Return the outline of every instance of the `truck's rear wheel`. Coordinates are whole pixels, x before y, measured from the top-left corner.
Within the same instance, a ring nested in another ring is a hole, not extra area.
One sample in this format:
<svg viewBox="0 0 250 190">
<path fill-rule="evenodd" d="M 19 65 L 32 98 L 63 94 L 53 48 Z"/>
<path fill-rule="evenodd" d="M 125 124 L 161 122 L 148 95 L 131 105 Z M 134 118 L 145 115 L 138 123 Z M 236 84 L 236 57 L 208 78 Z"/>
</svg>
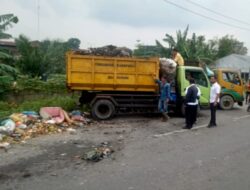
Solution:
<svg viewBox="0 0 250 190">
<path fill-rule="evenodd" d="M 233 108 L 234 102 L 233 98 L 232 97 L 228 95 L 225 95 L 221 97 L 220 101 L 219 105 L 220 103 L 220 108 L 224 110 L 229 110 Z"/>
<path fill-rule="evenodd" d="M 104 120 L 111 118 L 114 114 L 115 112 L 115 108 L 113 104 L 110 100 L 97 100 L 94 104 L 92 108 L 92 115 L 95 119 Z"/>
</svg>

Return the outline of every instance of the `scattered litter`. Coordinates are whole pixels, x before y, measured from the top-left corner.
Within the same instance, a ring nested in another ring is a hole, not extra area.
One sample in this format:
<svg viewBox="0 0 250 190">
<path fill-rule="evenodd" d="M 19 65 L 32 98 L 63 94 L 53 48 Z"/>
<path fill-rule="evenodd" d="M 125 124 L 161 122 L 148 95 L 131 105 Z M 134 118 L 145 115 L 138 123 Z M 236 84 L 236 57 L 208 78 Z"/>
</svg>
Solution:
<svg viewBox="0 0 250 190">
<path fill-rule="evenodd" d="M 29 173 L 24 173 L 23 176 L 23 178 L 26 178 L 31 177 L 31 174 Z"/>
<path fill-rule="evenodd" d="M 70 128 L 68 128 L 67 131 L 68 132 L 73 135 L 76 134 L 76 129 Z"/>
<path fill-rule="evenodd" d="M 26 129 L 27 127 L 27 125 L 22 123 L 19 124 L 18 122 L 18 126 L 16 122 L 16 127 L 20 129 Z"/>
<path fill-rule="evenodd" d="M 82 159 L 89 161 L 97 162 L 103 159 L 111 156 L 111 154 L 115 151 L 110 147 L 106 147 L 111 143 L 105 142 L 101 143 L 98 147 L 95 147 L 87 151 L 83 154 Z"/>
<path fill-rule="evenodd" d="M 23 123 L 26 122 L 27 118 L 27 116 L 21 113 L 14 113 L 8 117 L 10 118 L 10 119 L 15 122 L 19 122 Z"/>
<path fill-rule="evenodd" d="M 15 125 L 14 121 L 11 120 L 11 119 L 7 119 L 3 121 L 0 123 L 0 133 L 5 134 L 11 134 L 15 129 Z"/>
<path fill-rule="evenodd" d="M 39 112 L 42 118 L 49 121 L 50 124 L 55 124 L 53 123 L 59 124 L 65 121 L 66 120 L 68 122 L 72 122 L 69 117 L 68 115 L 62 108 L 58 107 L 44 107 L 40 109 L 40 112 Z"/>
<path fill-rule="evenodd" d="M 34 111 L 25 111 L 21 113 L 14 113 L 10 115 L 7 119 L 0 121 L 0 138 L 1 148 L 7 150 L 6 148 L 9 143 L 22 143 L 29 139 L 34 138 L 41 135 L 50 134 L 61 133 L 66 131 L 72 134 L 77 134 L 76 127 L 83 127 L 91 122 L 91 120 L 86 118 L 82 112 L 77 110 L 73 111 L 69 114 L 60 107 L 44 107 L 40 109 L 40 115 Z"/>
<path fill-rule="evenodd" d="M 10 143 L 6 142 L 2 143 L 0 143 L 0 149 L 3 149 L 7 152 L 10 147 Z"/>
</svg>

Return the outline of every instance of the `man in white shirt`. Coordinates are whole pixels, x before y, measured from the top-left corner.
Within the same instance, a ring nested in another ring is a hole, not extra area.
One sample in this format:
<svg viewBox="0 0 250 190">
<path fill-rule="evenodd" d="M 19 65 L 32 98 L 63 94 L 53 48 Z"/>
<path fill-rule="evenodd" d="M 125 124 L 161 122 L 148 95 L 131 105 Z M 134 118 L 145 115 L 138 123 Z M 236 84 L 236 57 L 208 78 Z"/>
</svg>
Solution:
<svg viewBox="0 0 250 190">
<path fill-rule="evenodd" d="M 208 128 L 215 127 L 217 126 L 216 121 L 216 109 L 218 104 L 220 100 L 220 98 L 219 100 L 221 88 L 220 86 L 217 82 L 217 78 L 214 76 L 213 75 L 210 79 L 211 84 L 212 84 L 210 92 L 210 105 L 211 117 L 209 125 L 207 126 Z"/>
</svg>

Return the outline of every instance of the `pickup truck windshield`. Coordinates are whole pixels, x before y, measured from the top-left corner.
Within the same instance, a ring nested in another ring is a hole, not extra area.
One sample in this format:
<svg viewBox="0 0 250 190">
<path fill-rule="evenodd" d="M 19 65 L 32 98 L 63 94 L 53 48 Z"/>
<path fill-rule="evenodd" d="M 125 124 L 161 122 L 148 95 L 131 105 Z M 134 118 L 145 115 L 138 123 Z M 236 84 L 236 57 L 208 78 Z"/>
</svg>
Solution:
<svg viewBox="0 0 250 190">
<path fill-rule="evenodd" d="M 198 71 L 192 70 L 186 70 L 185 73 L 186 71 L 185 76 L 186 74 L 186 80 L 189 80 L 190 77 L 194 78 L 196 83 L 196 84 L 206 87 L 208 87 L 208 82 L 206 77 L 202 71 L 196 70 Z"/>
</svg>

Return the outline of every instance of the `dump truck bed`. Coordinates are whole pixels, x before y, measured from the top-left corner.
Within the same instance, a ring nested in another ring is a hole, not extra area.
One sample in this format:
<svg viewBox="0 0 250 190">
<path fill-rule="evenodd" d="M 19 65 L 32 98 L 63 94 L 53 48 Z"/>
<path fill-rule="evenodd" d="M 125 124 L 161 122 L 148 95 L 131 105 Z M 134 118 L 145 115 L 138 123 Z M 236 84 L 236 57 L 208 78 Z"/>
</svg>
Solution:
<svg viewBox="0 0 250 190">
<path fill-rule="evenodd" d="M 153 80 L 153 76 L 157 78 L 159 77 L 159 58 L 146 58 L 146 59 L 126 57 L 104 57 L 100 56 L 78 55 L 73 52 L 67 52 L 67 68 L 66 72 L 67 76 L 67 85 L 69 89 L 74 90 L 101 91 L 123 91 L 146 92 L 157 92 L 157 86 Z"/>
</svg>

